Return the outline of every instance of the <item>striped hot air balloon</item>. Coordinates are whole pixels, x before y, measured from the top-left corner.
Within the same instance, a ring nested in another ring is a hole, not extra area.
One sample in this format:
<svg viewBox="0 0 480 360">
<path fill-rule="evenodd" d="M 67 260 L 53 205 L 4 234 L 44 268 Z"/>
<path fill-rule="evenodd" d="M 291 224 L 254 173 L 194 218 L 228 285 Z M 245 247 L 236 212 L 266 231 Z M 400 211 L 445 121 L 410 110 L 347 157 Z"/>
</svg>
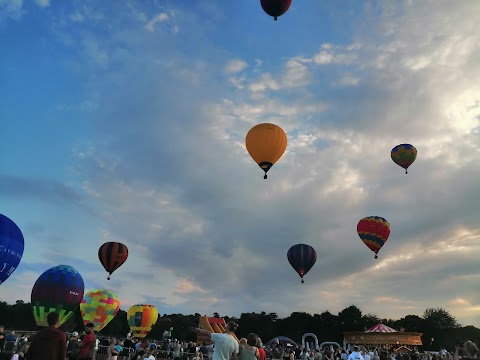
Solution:
<svg viewBox="0 0 480 360">
<path fill-rule="evenodd" d="M 361 239 L 369 249 L 375 253 L 375 259 L 378 258 L 377 254 L 383 246 L 387 240 L 390 234 L 390 226 L 389 222 L 385 219 L 381 217 L 375 216 L 370 216 L 364 218 L 360 220 L 357 226 L 357 233 Z"/>
<path fill-rule="evenodd" d="M 99 248 L 98 255 L 100 261 L 105 269 L 109 274 L 107 279 L 110 280 L 111 274 L 123 264 L 127 260 L 128 256 L 128 250 L 127 246 L 121 243 L 117 242 L 106 242 Z"/>
<path fill-rule="evenodd" d="M 143 304 L 133 305 L 128 311 L 127 314 L 127 318 L 128 324 L 131 330 L 133 335 L 137 338 L 142 339 L 149 333 L 157 321 L 159 315 L 157 309 L 153 305 Z"/>
<path fill-rule="evenodd" d="M 80 305 L 81 314 L 85 325 L 88 323 L 94 323 L 94 331 L 101 331 L 116 315 L 119 310 L 120 302 L 115 294 L 108 290 L 99 290 L 97 289 L 86 292 Z"/>
<path fill-rule="evenodd" d="M 295 270 L 299 275 L 303 284 L 304 282 L 303 278 L 313 266 L 315 264 L 317 256 L 316 251 L 310 245 L 302 244 L 298 244 L 293 246 L 288 250 L 287 257 L 290 264 Z"/>
</svg>

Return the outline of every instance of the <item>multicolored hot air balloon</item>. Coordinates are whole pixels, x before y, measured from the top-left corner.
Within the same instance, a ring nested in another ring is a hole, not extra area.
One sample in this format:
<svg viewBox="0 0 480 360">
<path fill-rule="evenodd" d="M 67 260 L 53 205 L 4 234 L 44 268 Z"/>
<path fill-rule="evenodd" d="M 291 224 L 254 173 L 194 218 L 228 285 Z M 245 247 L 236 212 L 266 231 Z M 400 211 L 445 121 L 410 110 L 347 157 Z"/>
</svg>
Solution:
<svg viewBox="0 0 480 360">
<path fill-rule="evenodd" d="M 287 137 L 283 129 L 276 125 L 268 123 L 263 123 L 255 126 L 247 132 L 246 141 L 246 148 L 252 158 L 265 172 L 264 179 L 267 179 L 267 173 L 270 169 L 281 157 L 286 150 L 287 142 Z"/>
<path fill-rule="evenodd" d="M 303 278 L 313 266 L 315 264 L 317 256 L 315 249 L 309 245 L 303 244 L 298 244 L 293 246 L 288 250 L 287 257 L 290 264 L 295 270 L 299 275 L 301 279 L 301 283 L 305 283 L 304 282 Z"/>
<path fill-rule="evenodd" d="M 261 0 L 261 5 L 264 11 L 269 15 L 273 17 L 275 21 L 277 21 L 277 17 L 282 15 L 287 12 L 289 8 L 291 5 L 292 0 Z"/>
<path fill-rule="evenodd" d="M 60 317 L 60 326 L 72 316 L 82 300 L 84 293 L 84 282 L 77 270 L 70 266 L 66 265 L 60 265 L 51 268 L 44 272 L 36 281 L 33 287 L 31 295 L 31 300 L 32 308 L 35 320 L 38 326 L 48 326 L 47 319 L 47 315 L 51 312 L 55 311 L 59 313 Z"/>
<path fill-rule="evenodd" d="M 405 169 L 405 173 L 408 174 L 408 167 L 413 164 L 416 159 L 417 153 L 417 149 L 413 145 L 409 144 L 401 144 L 394 147 L 391 151 L 391 157 L 394 162 Z"/>
<path fill-rule="evenodd" d="M 366 244 L 369 249 L 375 253 L 375 259 L 379 258 L 377 255 L 380 250 L 387 240 L 390 234 L 390 226 L 389 222 L 385 219 L 381 217 L 375 216 L 370 216 L 364 218 L 360 220 L 357 226 L 357 230 L 358 234 L 362 241 Z"/>
<path fill-rule="evenodd" d="M 0 284 L 6 281 L 15 270 L 19 264 L 22 258 L 24 250 L 24 240 L 22 232 L 16 224 L 10 219 L 0 213 Z"/>
<path fill-rule="evenodd" d="M 128 250 L 127 246 L 121 243 L 117 242 L 106 242 L 99 248 L 98 255 L 100 261 L 105 269 L 109 274 L 107 279 L 110 280 L 111 274 L 123 264 L 127 260 L 128 256 Z"/>
<path fill-rule="evenodd" d="M 88 323 L 94 323 L 94 331 L 101 331 L 116 315 L 120 306 L 120 302 L 115 294 L 108 290 L 91 290 L 85 294 L 81 302 L 80 307 L 81 314 L 85 325 Z"/>
<path fill-rule="evenodd" d="M 143 339 L 150 331 L 157 321 L 159 315 L 157 309 L 151 305 L 139 304 L 133 306 L 128 310 L 127 314 L 127 318 L 128 324 L 135 338 Z"/>
</svg>

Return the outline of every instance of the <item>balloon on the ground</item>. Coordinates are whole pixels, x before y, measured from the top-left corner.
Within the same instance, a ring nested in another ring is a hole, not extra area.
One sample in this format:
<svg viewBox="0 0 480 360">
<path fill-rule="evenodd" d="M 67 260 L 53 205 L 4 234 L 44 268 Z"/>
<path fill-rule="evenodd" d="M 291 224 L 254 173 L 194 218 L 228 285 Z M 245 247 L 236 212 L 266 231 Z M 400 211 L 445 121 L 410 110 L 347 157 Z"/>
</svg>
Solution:
<svg viewBox="0 0 480 360">
<path fill-rule="evenodd" d="M 283 129 L 276 125 L 268 123 L 263 123 L 257 125 L 250 129 L 246 136 L 246 148 L 250 155 L 265 173 L 264 179 L 267 179 L 267 173 L 270 169 L 281 157 L 286 150 L 287 142 L 287 137 Z"/>
<path fill-rule="evenodd" d="M 287 253 L 287 257 L 290 264 L 295 270 L 299 275 L 303 284 L 304 282 L 303 277 L 308 273 L 315 263 L 317 258 L 316 252 L 312 246 L 304 244 L 298 244 L 292 246 Z"/>
<path fill-rule="evenodd" d="M 417 153 L 417 149 L 413 145 L 409 144 L 401 144 L 394 147 L 391 151 L 391 157 L 394 162 L 398 165 L 405 169 L 405 173 L 408 174 L 408 170 L 409 166 L 413 164 L 416 159 Z"/>
<path fill-rule="evenodd" d="M 35 320 L 38 326 L 48 326 L 47 317 L 49 313 L 54 311 L 59 313 L 60 317 L 60 326 L 72 316 L 82 300 L 84 293 L 84 282 L 81 276 L 75 268 L 67 265 L 58 265 L 47 270 L 37 279 L 33 287 L 31 295 L 31 300 L 32 308 Z"/>
<path fill-rule="evenodd" d="M 377 254 L 383 246 L 389 237 L 391 228 L 389 222 L 385 219 L 381 217 L 375 216 L 370 216 L 364 218 L 360 220 L 357 226 L 357 233 L 361 239 L 369 249 L 375 253 L 375 259 L 378 258 Z"/>
<path fill-rule="evenodd" d="M 264 11 L 269 15 L 273 17 L 274 17 L 275 22 L 276 21 L 278 17 L 286 13 L 291 5 L 292 0 L 261 0 L 261 5 Z"/>
<path fill-rule="evenodd" d="M 115 294 L 109 290 L 97 289 L 85 293 L 80 305 L 81 314 L 85 325 L 88 323 L 94 323 L 94 331 L 100 331 L 115 317 L 119 310 L 120 302 Z"/>
<path fill-rule="evenodd" d="M 0 214 L 0 284 L 6 281 L 15 270 L 19 264 L 22 258 L 24 250 L 24 238 L 22 233 L 18 226 L 10 219 L 4 215 Z"/>
<path fill-rule="evenodd" d="M 106 242 L 99 248 L 98 252 L 98 256 L 101 263 L 105 269 L 109 274 L 107 279 L 110 280 L 111 274 L 123 264 L 127 260 L 128 256 L 128 250 L 127 246 L 121 243 L 117 242 Z"/>
<path fill-rule="evenodd" d="M 128 324 L 132 332 L 134 337 L 142 339 L 150 332 L 152 328 L 158 320 L 158 312 L 156 308 L 152 305 L 144 304 L 138 304 L 133 306 L 128 310 L 127 314 L 127 318 Z"/>
</svg>

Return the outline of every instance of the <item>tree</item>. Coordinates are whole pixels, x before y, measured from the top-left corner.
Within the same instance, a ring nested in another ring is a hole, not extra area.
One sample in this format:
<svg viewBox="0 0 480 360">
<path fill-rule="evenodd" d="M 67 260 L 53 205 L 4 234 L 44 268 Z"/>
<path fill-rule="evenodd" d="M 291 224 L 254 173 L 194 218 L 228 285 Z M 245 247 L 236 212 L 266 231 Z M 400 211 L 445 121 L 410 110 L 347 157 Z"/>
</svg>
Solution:
<svg viewBox="0 0 480 360">
<path fill-rule="evenodd" d="M 338 322 L 340 327 L 345 331 L 363 331 L 362 320 L 362 314 L 359 308 L 353 305 L 352 305 L 342 310 L 338 315 Z"/>
<path fill-rule="evenodd" d="M 440 308 L 429 308 L 425 310 L 423 317 L 431 328 L 436 329 L 451 329 L 460 327 L 457 321 L 449 312 L 444 309 Z"/>
</svg>

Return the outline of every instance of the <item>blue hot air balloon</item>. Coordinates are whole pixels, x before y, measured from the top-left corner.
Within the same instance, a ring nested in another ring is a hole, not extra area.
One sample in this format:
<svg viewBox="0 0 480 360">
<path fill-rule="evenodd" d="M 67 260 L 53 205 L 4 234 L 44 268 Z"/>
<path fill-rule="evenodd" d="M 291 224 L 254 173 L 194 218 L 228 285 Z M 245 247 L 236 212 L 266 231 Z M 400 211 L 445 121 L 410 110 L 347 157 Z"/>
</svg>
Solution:
<svg viewBox="0 0 480 360">
<path fill-rule="evenodd" d="M 6 281 L 15 270 L 19 264 L 23 255 L 24 247 L 24 239 L 21 231 L 15 223 L 7 217 L 1 214 L 0 215 L 0 284 Z"/>
</svg>

